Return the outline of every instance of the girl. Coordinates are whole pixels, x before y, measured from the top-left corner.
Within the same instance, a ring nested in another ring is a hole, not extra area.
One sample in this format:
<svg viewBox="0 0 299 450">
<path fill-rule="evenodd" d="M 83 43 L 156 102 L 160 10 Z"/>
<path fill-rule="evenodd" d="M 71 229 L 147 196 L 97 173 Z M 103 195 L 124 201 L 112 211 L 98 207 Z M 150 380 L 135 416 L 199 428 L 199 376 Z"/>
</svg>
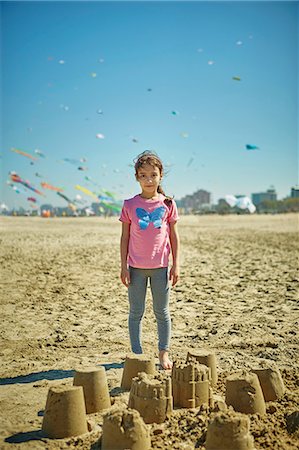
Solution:
<svg viewBox="0 0 299 450">
<path fill-rule="evenodd" d="M 124 201 L 120 219 L 122 223 L 122 231 L 120 247 L 121 257 L 121 272 L 120 277 L 122 282 L 128 289 L 128 293 L 130 309 L 129 314 L 129 332 L 132 351 L 137 354 L 142 354 L 141 337 L 141 322 L 145 309 L 146 288 L 149 278 L 153 301 L 153 309 L 157 321 L 159 345 L 159 358 L 162 368 L 171 369 L 172 363 L 169 357 L 169 350 L 171 326 L 171 321 L 169 311 L 169 279 L 175 286 L 179 277 L 179 238 L 177 228 L 178 212 L 174 200 L 166 196 L 161 187 L 161 181 L 163 177 L 163 166 L 159 157 L 154 152 L 146 151 L 139 155 L 135 164 L 135 176 L 141 187 L 141 193 L 130 199 Z M 172 252 L 172 266 L 168 274 L 169 253 Z"/>
</svg>

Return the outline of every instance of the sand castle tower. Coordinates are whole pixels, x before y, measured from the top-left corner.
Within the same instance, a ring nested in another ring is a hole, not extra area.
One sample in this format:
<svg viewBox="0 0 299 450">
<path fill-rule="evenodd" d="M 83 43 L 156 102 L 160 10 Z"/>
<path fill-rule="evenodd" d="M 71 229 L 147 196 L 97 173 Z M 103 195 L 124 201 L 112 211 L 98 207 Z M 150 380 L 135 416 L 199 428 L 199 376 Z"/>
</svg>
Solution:
<svg viewBox="0 0 299 450">
<path fill-rule="evenodd" d="M 87 414 L 94 413 L 110 407 L 111 405 L 105 369 L 104 367 L 89 367 L 84 369 L 76 370 L 73 382 L 74 386 L 82 386 L 84 394 L 86 410 Z"/>
<path fill-rule="evenodd" d="M 56 386 L 49 388 L 42 426 L 42 430 L 49 438 L 63 438 L 80 435 L 88 432 L 83 389 L 81 386 Z"/>
<path fill-rule="evenodd" d="M 184 363 L 174 362 L 172 372 L 173 397 L 174 405 L 187 408 L 194 408 L 204 404 L 209 405 L 212 394 L 210 386 L 210 369 L 206 366 L 190 360 L 189 362 Z"/>
<path fill-rule="evenodd" d="M 137 450 L 149 450 L 151 446 L 150 434 L 148 429 L 138 411 L 130 409 L 118 408 L 112 409 L 104 415 L 103 419 L 102 450 L 122 450 L 126 449 Z"/>
<path fill-rule="evenodd" d="M 271 364 L 267 362 L 268 363 L 263 363 L 257 368 L 252 369 L 252 372 L 258 376 L 261 387 L 263 392 L 264 398 L 266 402 L 271 401 L 275 401 L 282 397 L 285 392 L 285 388 L 283 380 L 279 370 L 275 364 Z"/>
<path fill-rule="evenodd" d="M 189 349 L 187 355 L 187 362 L 190 361 L 195 360 L 199 362 L 201 364 L 203 364 L 210 368 L 211 372 L 211 382 L 212 386 L 216 386 L 218 378 L 217 372 L 216 359 L 215 353 L 213 351 L 205 349 Z"/>
<path fill-rule="evenodd" d="M 155 374 L 156 370 L 155 369 L 155 365 L 154 358 L 143 354 L 142 355 L 132 354 L 127 355 L 125 360 L 121 385 L 122 389 L 130 390 L 132 381 L 133 378 L 137 376 L 139 372 L 143 372 L 149 374 Z"/>
<path fill-rule="evenodd" d="M 235 410 L 247 414 L 251 414 L 258 413 L 262 415 L 266 414 L 266 407 L 260 383 L 256 374 L 243 371 L 237 372 L 227 377 L 226 382 L 226 393 L 225 400 L 227 404 L 232 406 Z"/>
<path fill-rule="evenodd" d="M 165 419 L 171 415 L 173 408 L 173 402 L 171 384 L 171 378 L 164 374 L 148 375 L 144 373 L 139 373 L 138 377 L 133 378 L 128 404 L 129 408 L 133 408 L 139 411 L 140 414 L 143 418 L 145 423 L 161 423 L 165 421 Z"/>
<path fill-rule="evenodd" d="M 206 450 L 254 450 L 254 441 L 249 431 L 250 425 L 249 418 L 243 414 L 230 411 L 216 414 L 208 426 L 207 435 L 205 446 Z"/>
</svg>

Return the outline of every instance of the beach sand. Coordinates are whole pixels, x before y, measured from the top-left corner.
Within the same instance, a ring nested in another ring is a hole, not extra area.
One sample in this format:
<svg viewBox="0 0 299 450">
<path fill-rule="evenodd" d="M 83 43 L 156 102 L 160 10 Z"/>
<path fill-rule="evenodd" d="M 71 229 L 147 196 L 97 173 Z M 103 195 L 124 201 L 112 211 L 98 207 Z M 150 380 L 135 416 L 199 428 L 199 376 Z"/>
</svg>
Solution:
<svg viewBox="0 0 299 450">
<path fill-rule="evenodd" d="M 97 426 L 91 433 L 75 438 L 56 440 L 44 438 L 40 433 L 48 388 L 59 384 L 72 385 L 73 369 L 105 364 L 110 392 L 114 402 L 127 402 L 128 395 L 120 391 L 123 359 L 130 350 L 127 326 L 128 305 L 126 288 L 119 281 L 119 252 L 120 224 L 117 218 L 57 218 L 1 217 L 1 296 L 0 449 L 100 449 L 102 413 L 88 415 Z M 249 415 L 256 449 L 296 449 L 299 443 L 298 422 L 291 421 L 290 415 L 299 409 L 299 348 L 298 341 L 299 319 L 298 290 L 298 215 L 182 216 L 179 226 L 181 241 L 181 280 L 171 291 L 172 341 L 172 359 L 185 359 L 188 348 L 206 348 L 216 352 L 219 378 L 215 393 L 224 395 L 226 377 L 238 369 L 250 369 L 262 361 L 274 361 L 280 370 L 286 387 L 286 393 L 280 400 L 267 404 L 267 414 L 263 417 L 256 415 Z M 161 425 L 150 425 L 152 448 L 173 449 L 204 448 L 207 425 L 212 413 L 207 411 L 176 409 L 171 418 Z M 150 294 L 148 294 L 146 315 L 143 322 L 144 351 L 157 357 L 157 335 Z"/>
</svg>

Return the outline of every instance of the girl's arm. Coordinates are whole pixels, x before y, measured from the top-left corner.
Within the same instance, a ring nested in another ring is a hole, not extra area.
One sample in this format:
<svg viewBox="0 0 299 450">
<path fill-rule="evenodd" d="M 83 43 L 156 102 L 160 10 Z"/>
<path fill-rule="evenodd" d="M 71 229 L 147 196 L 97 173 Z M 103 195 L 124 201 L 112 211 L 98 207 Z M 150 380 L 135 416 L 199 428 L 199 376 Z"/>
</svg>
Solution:
<svg viewBox="0 0 299 450">
<path fill-rule="evenodd" d="M 127 264 L 128 247 L 130 234 L 130 223 L 128 223 L 122 222 L 122 231 L 120 243 L 121 268 L 121 272 L 120 277 L 123 284 L 124 284 L 127 288 L 130 283 L 130 276 Z"/>
<path fill-rule="evenodd" d="M 173 264 L 171 270 L 170 269 L 169 279 L 172 280 L 172 285 L 174 286 L 177 282 L 179 278 L 179 252 L 180 244 L 178 231 L 177 226 L 177 222 L 172 222 L 168 225 L 170 225 L 170 242 L 172 254 Z"/>
</svg>

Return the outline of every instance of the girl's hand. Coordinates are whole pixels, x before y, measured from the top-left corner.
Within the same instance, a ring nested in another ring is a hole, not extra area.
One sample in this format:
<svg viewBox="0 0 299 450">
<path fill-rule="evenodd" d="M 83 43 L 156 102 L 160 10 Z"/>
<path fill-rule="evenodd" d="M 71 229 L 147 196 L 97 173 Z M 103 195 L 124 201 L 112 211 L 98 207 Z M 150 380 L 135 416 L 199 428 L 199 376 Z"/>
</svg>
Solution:
<svg viewBox="0 0 299 450">
<path fill-rule="evenodd" d="M 179 278 L 179 270 L 177 266 L 172 266 L 172 268 L 170 270 L 169 276 L 169 280 L 172 281 L 172 286 L 175 286 Z"/>
<path fill-rule="evenodd" d="M 121 271 L 120 277 L 123 284 L 127 287 L 129 286 L 130 282 L 130 274 L 128 269 L 126 268 L 122 268 Z"/>
</svg>

